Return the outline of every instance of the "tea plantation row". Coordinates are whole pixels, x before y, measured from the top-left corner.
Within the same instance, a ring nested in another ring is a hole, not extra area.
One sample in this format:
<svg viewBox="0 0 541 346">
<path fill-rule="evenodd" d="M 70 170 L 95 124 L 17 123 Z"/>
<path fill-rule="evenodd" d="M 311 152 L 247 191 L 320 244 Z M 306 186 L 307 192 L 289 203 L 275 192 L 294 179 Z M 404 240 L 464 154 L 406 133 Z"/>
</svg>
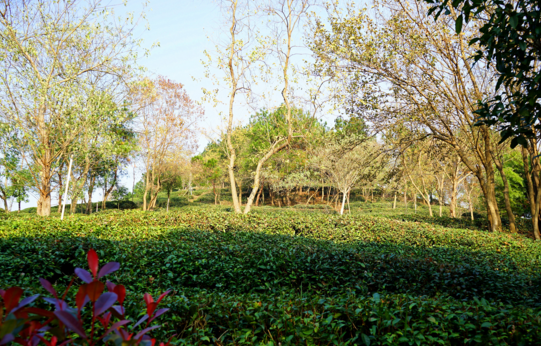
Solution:
<svg viewBox="0 0 541 346">
<path fill-rule="evenodd" d="M 541 246 L 519 235 L 495 234 L 364 216 L 343 217 L 330 215 L 292 213 L 239 215 L 211 209 L 195 209 L 184 212 L 146 213 L 137 211 L 101 213 L 93 216 L 78 216 L 62 221 L 55 219 L 42 220 L 30 215 L 16 217 L 7 215 L 0 220 L 0 269 L 3 285 L 18 285 L 39 293 L 36 277 L 47 277 L 59 286 L 66 285 L 75 267 L 85 265 L 85 252 L 91 248 L 97 249 L 102 261 L 119 261 L 122 268 L 112 281 L 126 285 L 131 295 L 174 289 L 174 294 L 166 301 L 172 309 L 162 333 L 178 333 L 180 343 L 195 344 L 401 344 L 535 344 L 541 334 L 541 268 Z"/>
</svg>

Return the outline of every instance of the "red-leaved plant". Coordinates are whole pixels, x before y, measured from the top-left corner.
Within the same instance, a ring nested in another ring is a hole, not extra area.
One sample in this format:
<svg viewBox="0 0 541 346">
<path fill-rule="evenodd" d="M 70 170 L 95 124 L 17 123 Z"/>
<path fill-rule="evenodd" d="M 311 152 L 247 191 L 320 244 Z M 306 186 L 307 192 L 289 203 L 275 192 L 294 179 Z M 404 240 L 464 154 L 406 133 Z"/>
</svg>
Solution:
<svg viewBox="0 0 541 346">
<path fill-rule="evenodd" d="M 146 314 L 128 329 L 127 325 L 132 322 L 125 317 L 124 301 L 126 296 L 126 288 L 122 285 L 116 285 L 108 281 L 104 283 L 98 280 L 119 269 L 120 265 L 116 262 L 109 262 L 99 269 L 99 259 L 95 250 L 91 249 L 87 254 L 88 263 L 91 273 L 81 268 L 76 268 L 75 273 L 84 283 L 78 289 L 75 300 L 76 308 L 71 307 L 64 301 L 75 279 L 73 278 L 60 298 L 49 281 L 40 278 L 41 285 L 54 297 L 42 297 L 44 301 L 53 305 L 52 311 L 35 307 L 28 306 L 40 296 L 34 295 L 21 300 L 23 290 L 18 287 L 13 287 L 0 291 L 0 346 L 12 342 L 27 346 L 35 346 L 41 342 L 47 346 L 61 346 L 69 344 L 79 344 L 92 345 L 111 342 L 118 346 L 125 345 L 137 345 L 152 346 L 156 345 L 156 340 L 147 335 L 151 330 L 158 329 L 160 325 L 151 326 L 151 322 L 168 310 L 167 308 L 157 309 L 159 303 L 170 291 L 165 291 L 155 302 L 149 293 L 144 294 L 144 301 L 146 305 Z M 168 342 L 158 344 L 162 346 L 170 345 L 171 337 Z M 134 329 L 143 324 L 142 329 L 136 333 Z M 84 308 L 90 302 L 89 310 Z M 108 292 L 104 292 L 106 286 Z"/>
</svg>

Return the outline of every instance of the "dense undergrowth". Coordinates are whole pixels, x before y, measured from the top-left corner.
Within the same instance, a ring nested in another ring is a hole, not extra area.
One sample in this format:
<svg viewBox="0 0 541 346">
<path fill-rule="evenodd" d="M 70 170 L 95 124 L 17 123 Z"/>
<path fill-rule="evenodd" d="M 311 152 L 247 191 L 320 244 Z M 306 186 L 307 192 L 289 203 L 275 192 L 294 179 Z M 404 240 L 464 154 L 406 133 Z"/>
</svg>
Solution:
<svg viewBox="0 0 541 346">
<path fill-rule="evenodd" d="M 62 222 L 56 218 L 42 219 L 30 214 L 0 216 L 0 266 L 3 286 L 18 285 L 30 291 L 41 291 L 35 282 L 35 277 L 46 277 L 60 287 L 67 285 L 74 268 L 84 264 L 86 251 L 94 247 L 103 260 L 121 262 L 121 269 L 113 280 L 125 285 L 129 292 L 128 296 L 173 289 L 173 293 L 166 302 L 172 310 L 162 333 L 178 333 L 178 342 L 189 344 L 359 344 L 536 344 L 541 336 L 541 245 L 519 234 L 494 233 L 445 227 L 441 224 L 399 220 L 365 215 L 342 216 L 320 213 L 285 212 L 238 215 L 220 209 L 200 207 L 172 212 L 110 211 L 88 216 L 71 216 Z"/>
</svg>

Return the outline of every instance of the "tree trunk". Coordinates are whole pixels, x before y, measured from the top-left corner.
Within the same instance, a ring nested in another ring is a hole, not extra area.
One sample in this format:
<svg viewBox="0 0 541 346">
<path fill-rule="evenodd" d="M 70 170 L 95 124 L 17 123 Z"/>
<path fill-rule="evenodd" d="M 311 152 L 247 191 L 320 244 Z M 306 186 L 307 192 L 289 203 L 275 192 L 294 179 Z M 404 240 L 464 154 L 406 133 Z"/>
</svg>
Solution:
<svg viewBox="0 0 541 346">
<path fill-rule="evenodd" d="M 350 194 L 351 190 L 349 190 L 347 195 L 347 199 L 348 209 L 349 214 L 351 214 L 350 201 Z"/>
<path fill-rule="evenodd" d="M 262 192 L 264 188 L 264 182 L 262 181 L 260 189 L 256 199 L 256 206 L 259 206 L 259 202 L 261 195 Z"/>
<path fill-rule="evenodd" d="M 217 205 L 217 199 L 216 186 L 216 182 L 214 178 L 213 181 L 213 191 L 215 199 L 215 205 Z"/>
<path fill-rule="evenodd" d="M 407 213 L 407 207 L 408 209 L 407 200 L 407 187 L 405 184 L 404 189 L 404 199 L 405 209 L 405 213 Z"/>
<path fill-rule="evenodd" d="M 91 178 L 89 183 L 88 194 L 88 200 L 86 208 L 87 215 L 92 213 L 92 198 L 95 181 L 96 177 L 95 175 L 91 175 Z"/>
<path fill-rule="evenodd" d="M 171 189 L 168 189 L 167 192 L 167 205 L 166 209 L 167 213 L 169 211 L 170 199 L 170 195 Z"/>
<path fill-rule="evenodd" d="M 148 174 L 147 172 L 146 183 L 146 184 L 143 197 L 143 211 L 147 211 L 148 210 L 147 203 L 147 196 L 150 190 L 149 179 Z"/>
<path fill-rule="evenodd" d="M 118 167 L 116 167 L 114 175 L 112 184 L 111 185 L 107 190 L 107 187 L 104 193 L 104 197 L 102 203 L 102 210 L 105 210 L 106 208 L 106 202 L 110 194 L 115 186 L 117 180 L 118 174 Z"/>
<path fill-rule="evenodd" d="M 452 184 L 451 196 L 450 203 L 450 215 L 453 219 L 457 217 L 456 213 L 457 199 L 457 191 L 458 181 L 456 175 L 453 175 Z"/>
<path fill-rule="evenodd" d="M 469 195 L 468 193 L 469 207 L 471 219 L 473 222 L 474 220 L 473 205 L 471 197 L 471 190 Z"/>
<path fill-rule="evenodd" d="M 509 228 L 511 233 L 516 233 L 516 227 L 514 214 L 512 210 L 510 201 L 509 192 L 509 185 L 505 173 L 503 169 L 503 164 L 500 158 L 495 158 L 494 160 L 497 168 L 501 176 L 504 186 L 503 192 L 504 196 L 505 206 L 507 214 L 509 221 Z"/>
<path fill-rule="evenodd" d="M 238 194 L 238 202 L 239 208 L 242 208 L 242 180 L 238 180 L 240 181 L 237 181 L 238 189 L 239 189 Z"/>
<path fill-rule="evenodd" d="M 396 191 L 395 190 L 394 195 L 393 210 L 396 209 L 397 195 Z"/>
<path fill-rule="evenodd" d="M 413 197 L 414 201 L 414 213 L 418 212 L 417 211 L 417 194 L 415 193 Z"/>
<path fill-rule="evenodd" d="M 72 197 L 70 209 L 70 214 L 75 214 L 77 211 L 77 206 L 79 198 L 78 199 L 78 194 L 77 194 Z"/>
<path fill-rule="evenodd" d="M 39 194 L 39 198 L 37 204 L 37 215 L 42 216 L 50 216 L 51 210 L 51 186 L 50 182 L 51 178 L 50 171 L 51 171 L 50 166 L 43 167 L 40 173 Z"/>
<path fill-rule="evenodd" d="M 253 201 L 258 191 L 259 185 L 260 185 L 259 181 L 262 168 L 265 163 L 269 159 L 275 154 L 283 149 L 287 146 L 287 142 L 279 146 L 277 146 L 279 142 L 285 140 L 283 139 L 274 143 L 270 150 L 259 160 L 256 169 L 254 179 L 254 183 L 252 187 L 252 190 L 249 196 L 245 207 L 244 214 L 246 214 L 250 212 Z M 242 200 L 240 199 L 242 205 Z M 301 189 L 302 192 L 302 186 Z"/>
<path fill-rule="evenodd" d="M 63 162 L 62 163 L 57 174 L 58 176 L 59 183 L 58 187 L 59 191 L 58 205 L 57 212 L 60 213 L 61 213 L 62 207 L 62 202 L 63 192 L 62 185 L 63 187 L 62 179 L 62 175 L 61 173 L 64 165 Z"/>
<path fill-rule="evenodd" d="M 341 193 L 343 193 L 342 203 L 341 204 L 340 215 L 343 215 L 345 203 L 346 203 L 347 193 L 347 191 Z"/>
<path fill-rule="evenodd" d="M 528 158 L 528 151 L 523 146 L 522 151 L 522 155 L 525 175 L 527 184 L 528 198 L 529 200 L 531 217 L 535 240 L 541 240 L 541 236 L 539 230 L 539 221 L 537 217 L 534 216 L 539 212 L 538 196 L 540 195 L 539 190 L 535 188 L 534 184 L 536 175 L 539 174 L 538 170 L 539 164 L 532 157 L 531 152 Z M 532 160 L 532 162 L 528 161 Z"/>
</svg>

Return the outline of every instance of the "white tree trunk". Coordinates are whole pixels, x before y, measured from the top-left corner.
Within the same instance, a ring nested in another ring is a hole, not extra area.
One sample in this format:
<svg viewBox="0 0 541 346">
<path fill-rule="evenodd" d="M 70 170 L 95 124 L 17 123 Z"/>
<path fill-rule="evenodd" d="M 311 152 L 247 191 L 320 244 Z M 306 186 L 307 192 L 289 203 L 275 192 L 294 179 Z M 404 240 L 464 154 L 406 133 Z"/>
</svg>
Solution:
<svg viewBox="0 0 541 346">
<path fill-rule="evenodd" d="M 341 206 L 340 215 L 343 215 L 345 204 L 346 203 L 347 191 L 346 191 L 344 192 L 343 193 L 343 197 Z"/>
</svg>

